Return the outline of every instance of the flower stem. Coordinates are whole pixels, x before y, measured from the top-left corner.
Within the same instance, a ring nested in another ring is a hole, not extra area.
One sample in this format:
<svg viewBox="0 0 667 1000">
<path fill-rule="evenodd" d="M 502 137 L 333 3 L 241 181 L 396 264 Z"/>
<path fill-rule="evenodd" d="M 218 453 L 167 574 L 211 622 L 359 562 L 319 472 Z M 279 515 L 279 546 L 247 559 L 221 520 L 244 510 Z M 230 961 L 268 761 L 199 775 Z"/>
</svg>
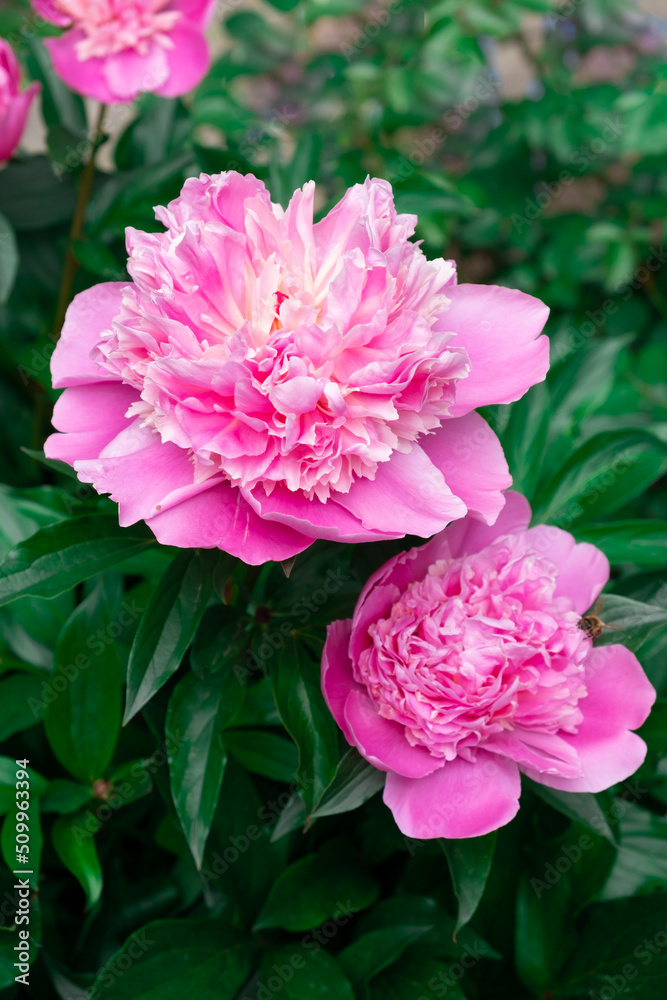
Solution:
<svg viewBox="0 0 667 1000">
<path fill-rule="evenodd" d="M 69 303 L 71 298 L 73 282 L 79 265 L 73 251 L 74 244 L 82 237 L 86 209 L 91 193 L 95 172 L 95 160 L 106 109 L 106 105 L 100 104 L 97 121 L 93 135 L 92 149 L 88 160 L 80 175 L 78 196 L 69 236 L 65 260 L 59 292 L 54 322 L 52 339 L 56 342 L 60 335 Z"/>
</svg>

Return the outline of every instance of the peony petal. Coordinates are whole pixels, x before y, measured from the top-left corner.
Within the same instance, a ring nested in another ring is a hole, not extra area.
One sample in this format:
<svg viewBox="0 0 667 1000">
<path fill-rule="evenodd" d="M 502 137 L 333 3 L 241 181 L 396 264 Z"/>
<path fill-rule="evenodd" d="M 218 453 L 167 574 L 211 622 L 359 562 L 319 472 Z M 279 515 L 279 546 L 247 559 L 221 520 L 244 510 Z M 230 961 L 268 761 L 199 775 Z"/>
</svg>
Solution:
<svg viewBox="0 0 667 1000">
<path fill-rule="evenodd" d="M 568 532 L 551 525 L 538 525 L 527 532 L 526 539 L 538 552 L 551 558 L 558 565 L 558 580 L 554 596 L 564 596 L 573 600 L 576 611 L 581 614 L 590 609 L 608 581 L 610 572 L 608 559 L 601 550 L 588 543 L 576 544 L 574 538 Z"/>
<path fill-rule="evenodd" d="M 467 517 L 454 523 L 447 529 L 446 536 L 453 557 L 479 552 L 497 538 L 507 534 L 516 534 L 525 531 L 531 519 L 530 505 L 524 496 L 514 491 L 508 491 L 505 495 L 505 503 L 495 523 L 491 526 Z M 431 547 L 431 553 L 436 553 L 439 540 L 437 536 L 425 548 Z M 434 555 L 431 562 L 443 556 Z"/>
<path fill-rule="evenodd" d="M 420 839 L 428 839 L 440 837 L 455 839 L 481 836 L 506 824 L 516 815 L 519 807 L 520 785 L 519 769 L 514 762 L 478 750 L 475 763 L 470 763 L 459 758 L 448 762 L 440 769 L 420 779 L 411 779 L 392 773 L 388 774 L 383 797 L 385 803 L 391 810 L 399 828 L 404 835 Z"/>
<path fill-rule="evenodd" d="M 442 767 L 445 763 L 444 759 L 435 757 L 423 746 L 411 746 L 405 736 L 405 727 L 396 722 L 385 719 L 379 714 L 365 691 L 358 689 L 350 691 L 344 706 L 344 716 L 350 736 L 347 737 L 357 748 L 364 758 L 380 770 L 387 771 L 410 778 L 421 778 Z"/>
<path fill-rule="evenodd" d="M 84 385 L 114 378 L 90 359 L 90 353 L 99 342 L 101 333 L 111 327 L 114 318 L 120 310 L 122 291 L 128 284 L 121 282 L 100 283 L 76 295 L 67 310 L 62 332 L 51 359 L 51 371 L 54 388 Z"/>
<path fill-rule="evenodd" d="M 567 778 L 579 777 L 582 773 L 582 767 L 577 753 L 566 740 L 555 734 L 517 729 L 513 732 L 505 731 L 492 736 L 484 742 L 484 750 L 505 756 L 521 765 L 525 765 L 539 771 Z"/>
<path fill-rule="evenodd" d="M 161 544 L 183 547 L 221 548 L 251 565 L 257 565 L 270 560 L 281 561 L 299 553 L 313 543 L 311 539 L 285 526 L 261 519 L 246 502 L 239 490 L 224 481 L 146 521 Z"/>
<path fill-rule="evenodd" d="M 125 415 L 130 405 L 139 398 L 138 390 L 117 382 L 109 382 L 68 388 L 56 401 L 52 421 L 55 428 L 63 433 L 52 434 L 44 444 L 46 458 L 57 459 L 73 464 L 76 460 L 96 459 L 109 442 L 128 426 L 128 419 Z"/>
<path fill-rule="evenodd" d="M 655 700 L 656 693 L 635 656 L 623 646 L 617 644 L 593 649 L 586 662 L 586 684 L 588 696 L 579 703 L 585 717 L 577 734 L 562 736 L 578 754 L 583 768 L 583 776 L 571 779 L 562 778 L 521 767 L 533 780 L 558 789 L 575 792 L 599 792 L 631 776 L 645 759 L 646 745 L 640 737 L 629 731 L 640 727 L 646 719 Z"/>
<path fill-rule="evenodd" d="M 59 37 L 44 38 L 44 43 L 52 58 L 54 70 L 72 91 L 93 98 L 105 104 L 123 101 L 110 88 L 104 73 L 105 59 L 95 57 L 84 60 L 79 59 L 76 49 L 78 43 L 87 37 L 82 28 L 74 28 Z"/>
<path fill-rule="evenodd" d="M 390 460 L 379 465 L 374 480 L 358 479 L 347 494 L 336 494 L 337 502 L 358 517 L 367 529 L 390 533 L 394 538 L 407 533 L 427 537 L 444 528 L 450 521 L 465 516 L 466 510 L 464 502 L 452 493 L 440 472 L 419 445 L 413 445 L 409 453 L 394 452 Z"/>
<path fill-rule="evenodd" d="M 451 416 L 461 416 L 482 405 L 511 402 L 521 398 L 530 387 L 545 378 L 549 363 L 548 339 L 540 335 L 550 311 L 540 300 L 513 289 L 495 286 L 462 284 L 446 287 L 451 303 L 434 328 L 438 332 L 454 331 L 457 335 L 455 345 L 466 348 L 472 365 L 469 376 L 457 383 L 456 402 L 451 411 Z"/>
<path fill-rule="evenodd" d="M 208 70 L 210 59 L 208 44 L 200 29 L 188 23 L 178 22 L 169 34 L 173 47 L 166 50 L 167 66 L 167 76 L 166 81 L 150 89 L 163 97 L 174 97 L 179 96 L 191 90 L 199 84 Z"/>
<path fill-rule="evenodd" d="M 316 498 L 309 499 L 299 492 L 292 492 L 282 484 L 277 484 L 270 496 L 266 496 L 263 487 L 259 486 L 251 491 L 244 492 L 245 499 L 260 516 L 270 521 L 281 523 L 313 538 L 328 538 L 334 540 L 349 542 L 367 542 L 399 537 L 396 534 L 370 530 L 364 527 L 359 519 L 341 506 L 333 498 L 341 495 L 335 493 L 326 503 Z"/>
<path fill-rule="evenodd" d="M 345 719 L 345 703 L 351 691 L 356 690 L 363 691 L 362 687 L 354 680 L 348 650 L 351 628 L 351 619 L 333 621 L 327 628 L 327 636 L 322 657 L 322 673 L 321 678 L 323 695 L 329 709 L 348 742 L 352 745 L 353 741 Z"/>
<path fill-rule="evenodd" d="M 178 10 L 182 12 L 184 18 L 202 29 L 206 28 L 211 21 L 215 12 L 217 0 L 172 0 L 169 9 Z"/>
<path fill-rule="evenodd" d="M 130 101 L 147 92 L 158 92 L 168 82 L 170 73 L 167 52 L 162 46 L 153 41 L 149 44 L 147 52 L 141 53 L 133 49 L 127 49 L 103 58 L 103 74 L 115 101 Z"/>
<path fill-rule="evenodd" d="M 29 88 L 10 99 L 4 114 L 0 119 L 0 164 L 10 158 L 19 144 L 24 130 L 31 103 L 41 88 L 40 83 L 33 83 Z"/>
<path fill-rule="evenodd" d="M 421 447 L 441 473 L 454 494 L 462 499 L 471 513 L 477 514 L 489 525 L 493 525 L 506 502 L 502 491 L 511 486 L 512 480 L 500 441 L 483 418 L 478 413 L 470 413 L 457 419 L 444 420 L 439 429 L 419 440 Z"/>
<path fill-rule="evenodd" d="M 71 18 L 60 10 L 57 4 L 52 0 L 31 0 L 32 5 L 36 13 L 45 20 L 60 27 L 64 27 L 71 24 Z"/>
</svg>

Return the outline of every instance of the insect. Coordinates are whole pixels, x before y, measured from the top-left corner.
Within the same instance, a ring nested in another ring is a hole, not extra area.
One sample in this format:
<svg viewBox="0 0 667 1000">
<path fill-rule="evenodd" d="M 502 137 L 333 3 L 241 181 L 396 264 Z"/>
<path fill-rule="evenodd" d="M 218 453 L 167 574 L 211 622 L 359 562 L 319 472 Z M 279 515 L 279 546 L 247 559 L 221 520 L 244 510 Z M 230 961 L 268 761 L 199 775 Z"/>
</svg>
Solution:
<svg viewBox="0 0 667 1000">
<path fill-rule="evenodd" d="M 605 629 L 609 630 L 624 631 L 614 626 L 605 624 L 599 616 L 602 611 L 604 602 L 600 595 L 595 602 L 590 612 L 580 618 L 577 623 L 577 627 L 584 631 L 587 637 L 593 640 L 597 639 Z"/>
</svg>

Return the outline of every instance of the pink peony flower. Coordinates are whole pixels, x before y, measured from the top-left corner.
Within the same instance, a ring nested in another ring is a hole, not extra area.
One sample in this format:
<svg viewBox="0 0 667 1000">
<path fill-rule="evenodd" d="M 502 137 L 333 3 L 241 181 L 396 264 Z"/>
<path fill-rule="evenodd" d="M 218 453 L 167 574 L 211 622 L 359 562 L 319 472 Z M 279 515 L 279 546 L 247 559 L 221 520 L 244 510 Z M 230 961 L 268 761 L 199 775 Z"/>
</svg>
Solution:
<svg viewBox="0 0 667 1000">
<path fill-rule="evenodd" d="M 610 575 L 606 556 L 591 544 L 576 544 L 567 531 L 544 525 L 528 528 L 531 512 L 526 499 L 512 491 L 493 528 L 467 517 L 452 525 L 423 546 L 393 557 L 367 581 L 352 619 L 331 624 L 323 655 L 322 684 L 326 702 L 349 743 L 376 767 L 388 773 L 383 797 L 403 834 L 417 838 L 480 836 L 510 821 L 519 808 L 520 770 L 543 785 L 570 792 L 598 792 L 633 774 L 645 757 L 646 745 L 634 732 L 646 719 L 656 694 L 633 653 L 620 644 L 595 648 L 578 623 L 600 593 Z"/>
<path fill-rule="evenodd" d="M 215 0 L 32 0 L 35 11 L 49 22 L 68 29 L 62 36 L 45 40 L 57 73 L 72 90 L 105 103 L 118 103 L 132 100 L 144 92 L 153 92 L 164 97 L 176 97 L 195 87 L 203 77 L 209 65 L 209 54 L 204 32 L 213 12 Z"/>
<path fill-rule="evenodd" d="M 128 229 L 129 270 L 135 282 L 98 285 L 75 298 L 51 363 L 55 387 L 69 387 L 55 407 L 54 424 L 62 433 L 48 439 L 45 453 L 73 464 L 81 479 L 118 501 L 123 526 L 144 518 L 161 542 L 179 546 L 220 547 L 252 563 L 288 558 L 321 537 L 349 542 L 434 534 L 469 509 L 491 523 L 502 508 L 510 478 L 500 444 L 474 406 L 517 399 L 547 372 L 548 341 L 539 335 L 548 309 L 534 298 L 506 288 L 456 284 L 454 264 L 427 260 L 417 244 L 409 242 L 416 218 L 395 213 L 390 184 L 374 179 L 353 187 L 322 221 L 313 225 L 313 182 L 295 193 L 287 211 L 273 204 L 257 178 L 230 173 L 187 180 L 180 198 L 156 212 L 168 232 L 152 235 Z"/>
<path fill-rule="evenodd" d="M 22 135 L 31 103 L 40 88 L 39 83 L 34 83 L 21 93 L 20 88 L 20 72 L 16 57 L 9 43 L 0 37 L 0 163 L 9 160 L 18 145 Z"/>
</svg>

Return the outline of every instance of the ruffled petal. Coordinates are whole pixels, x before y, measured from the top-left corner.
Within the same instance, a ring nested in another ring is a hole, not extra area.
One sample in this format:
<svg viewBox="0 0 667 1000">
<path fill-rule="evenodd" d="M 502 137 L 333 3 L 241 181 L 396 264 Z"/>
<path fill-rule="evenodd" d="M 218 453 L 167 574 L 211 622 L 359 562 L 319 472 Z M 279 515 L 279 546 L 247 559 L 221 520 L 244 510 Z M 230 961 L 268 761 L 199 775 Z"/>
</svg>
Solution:
<svg viewBox="0 0 667 1000">
<path fill-rule="evenodd" d="M 538 552 L 551 558 L 558 566 L 558 577 L 555 597 L 564 596 L 573 600 L 576 611 L 581 614 L 590 609 L 608 581 L 610 572 L 608 559 L 601 550 L 588 543 L 577 544 L 570 533 L 551 525 L 538 525 L 528 531 L 526 535 L 527 542 Z"/>
<path fill-rule="evenodd" d="M 479 552 L 488 545 L 492 544 L 496 538 L 509 534 L 519 534 L 527 528 L 531 518 L 531 508 L 525 497 L 514 491 L 508 491 L 505 495 L 505 503 L 497 519 L 491 527 L 475 519 L 467 518 L 455 522 L 447 529 L 446 538 L 452 556 L 456 558 L 460 556 Z M 426 545 L 431 562 L 444 557 L 436 553 L 443 535 Z"/>
<path fill-rule="evenodd" d="M 519 769 L 514 762 L 478 750 L 476 762 L 470 763 L 459 758 L 448 762 L 440 769 L 422 778 L 416 779 L 408 778 L 392 773 L 388 774 L 383 796 L 384 801 L 391 810 L 399 828 L 404 835 L 419 839 L 443 838 L 454 839 L 482 836 L 508 823 L 516 814 L 519 807 L 520 785 Z"/>
</svg>

